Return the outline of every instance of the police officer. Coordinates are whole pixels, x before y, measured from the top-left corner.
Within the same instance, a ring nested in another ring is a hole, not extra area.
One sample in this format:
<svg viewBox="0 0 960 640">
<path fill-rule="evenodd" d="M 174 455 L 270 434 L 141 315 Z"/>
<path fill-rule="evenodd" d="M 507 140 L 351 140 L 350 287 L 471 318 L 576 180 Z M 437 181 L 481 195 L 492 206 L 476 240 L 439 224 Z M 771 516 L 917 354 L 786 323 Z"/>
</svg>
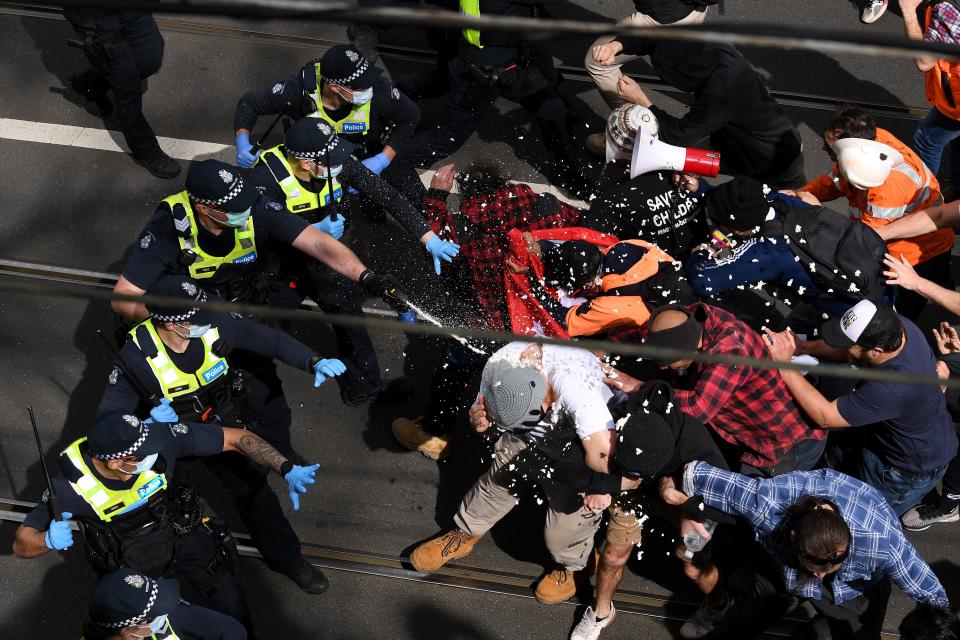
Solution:
<svg viewBox="0 0 960 640">
<path fill-rule="evenodd" d="M 192 585 L 212 607 L 241 621 L 249 630 L 251 626 L 247 603 L 229 567 L 236 549 L 229 532 L 199 518 L 177 523 L 178 509 L 169 489 L 178 459 L 190 456 L 209 456 L 232 450 L 282 475 L 289 485 L 291 498 L 298 506 L 298 493 L 306 493 L 306 484 L 312 484 L 317 466 L 296 466 L 258 436 L 246 430 L 196 424 L 155 422 L 163 409 L 158 409 L 146 421 L 118 412 L 102 415 L 90 426 L 88 435 L 73 442 L 60 454 L 59 471 L 52 479 L 52 491 L 63 509 L 62 518 L 54 521 L 45 500 L 36 506 L 16 532 L 12 551 L 20 558 L 34 558 L 52 550 L 61 551 L 74 545 L 70 519 L 78 521 L 89 561 L 100 574 L 128 566 L 155 578 L 174 573 Z"/>
<path fill-rule="evenodd" d="M 285 334 L 245 318 L 198 309 L 176 309 L 148 304 L 152 316 L 134 327 L 112 370 L 99 409 L 101 414 L 117 411 L 135 414 L 141 404 L 155 398 L 163 398 L 169 410 L 166 421 L 184 420 L 191 422 L 247 426 L 257 432 L 258 423 L 246 408 L 243 395 L 243 373 L 232 366 L 234 349 L 246 350 L 271 359 L 277 358 L 292 366 L 313 373 L 316 388 L 329 377 L 342 374 L 347 367 L 338 360 L 321 358 L 306 346 Z M 255 544 L 269 566 L 291 578 L 300 588 L 309 593 L 323 593 L 328 585 L 323 573 L 301 557 L 299 541 L 266 479 L 266 471 L 234 452 L 203 458 L 207 467 L 223 481 Z M 179 276 L 162 276 L 148 291 L 149 295 L 174 297 L 201 303 L 207 301 L 208 295 L 187 277 Z"/>
<path fill-rule="evenodd" d="M 142 110 L 142 101 L 144 81 L 159 70 L 163 60 L 164 40 L 151 13 L 138 11 L 115 11 L 78 7 L 64 8 L 64 15 L 80 38 L 83 50 L 91 66 L 88 71 L 72 79 L 71 84 L 81 96 L 96 103 L 102 116 L 107 116 L 113 109 L 105 93 L 112 89 L 118 112 L 118 121 L 127 144 L 135 160 L 158 178 L 173 178 L 180 173 L 180 165 L 162 151 L 154 133 Z"/>
<path fill-rule="evenodd" d="M 238 165 L 245 168 L 253 166 L 260 152 L 254 153 L 250 135 L 260 115 L 283 113 L 296 120 L 306 117 L 320 118 L 330 124 L 342 138 L 356 145 L 357 155 L 366 167 L 392 184 L 418 205 L 426 192 L 412 164 L 403 161 L 403 153 L 413 136 L 420 119 L 420 111 L 416 104 L 381 74 L 381 70 L 372 64 L 354 46 L 338 45 L 327 50 L 322 57 L 306 63 L 298 73 L 269 87 L 244 94 L 237 104 L 234 119 Z"/>
<path fill-rule="evenodd" d="M 343 234 L 344 218 L 338 214 L 335 221 L 331 214 L 346 188 L 354 188 L 384 208 L 389 208 L 408 232 L 420 240 L 433 258 L 435 271 L 439 276 L 441 260 L 450 261 L 459 252 L 459 245 L 443 240 L 432 231 L 418 210 L 384 181 L 351 156 L 353 145 L 341 139 L 324 119 L 306 118 L 294 124 L 286 134 L 285 143 L 264 151 L 252 173 L 251 179 L 268 197 L 284 202 L 287 208 L 337 239 Z M 283 273 L 296 279 L 297 302 L 309 296 L 325 311 L 362 316 L 360 302 L 355 289 L 327 269 L 320 269 L 293 252 L 285 251 Z M 378 363 L 368 332 L 361 327 L 334 326 L 341 356 L 351 364 L 341 386 L 341 395 L 345 403 L 352 405 L 371 399 L 379 392 L 381 383 Z"/>
<path fill-rule="evenodd" d="M 390 277 L 376 274 L 367 269 L 352 251 L 329 235 L 313 227 L 301 218 L 286 211 L 281 203 L 265 198 L 242 178 L 234 167 L 215 160 L 207 160 L 189 167 L 185 190 L 164 200 L 140 236 L 114 289 L 117 294 L 142 295 L 161 275 L 183 273 L 197 280 L 203 288 L 231 300 L 243 302 L 267 302 L 277 265 L 265 264 L 266 249 L 271 243 L 288 245 L 329 266 L 349 280 L 359 282 L 368 295 L 379 295 L 395 285 Z M 273 361 L 246 352 L 237 366 L 251 371 L 246 398 L 249 408 L 255 409 L 262 426 L 280 438 L 270 443 L 282 448 L 289 439 L 290 410 L 283 398 Z M 129 321 L 138 322 L 150 315 L 142 303 L 114 300 L 113 309 Z M 292 450 L 281 450 L 288 457 L 295 455 Z"/>
<path fill-rule="evenodd" d="M 83 640 L 128 640 L 132 638 L 149 638 L 153 640 L 175 640 L 190 638 L 201 640 L 246 640 L 246 630 L 237 620 L 218 612 L 180 600 L 180 583 L 174 579 L 155 579 L 126 567 L 100 577 L 91 596 L 88 614 L 83 626 Z"/>
</svg>

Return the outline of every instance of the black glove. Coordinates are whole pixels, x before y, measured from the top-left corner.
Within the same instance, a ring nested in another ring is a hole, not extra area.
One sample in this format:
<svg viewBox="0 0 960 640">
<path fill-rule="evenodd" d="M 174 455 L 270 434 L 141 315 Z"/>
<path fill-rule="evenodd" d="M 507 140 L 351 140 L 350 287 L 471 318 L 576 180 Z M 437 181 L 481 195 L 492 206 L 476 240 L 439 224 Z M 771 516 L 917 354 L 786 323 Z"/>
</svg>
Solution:
<svg viewBox="0 0 960 640">
<path fill-rule="evenodd" d="M 395 278 L 388 274 L 377 274 L 367 269 L 360 274 L 358 282 L 365 294 L 373 296 L 379 296 L 385 299 L 395 299 L 399 289 L 399 284 Z"/>
</svg>

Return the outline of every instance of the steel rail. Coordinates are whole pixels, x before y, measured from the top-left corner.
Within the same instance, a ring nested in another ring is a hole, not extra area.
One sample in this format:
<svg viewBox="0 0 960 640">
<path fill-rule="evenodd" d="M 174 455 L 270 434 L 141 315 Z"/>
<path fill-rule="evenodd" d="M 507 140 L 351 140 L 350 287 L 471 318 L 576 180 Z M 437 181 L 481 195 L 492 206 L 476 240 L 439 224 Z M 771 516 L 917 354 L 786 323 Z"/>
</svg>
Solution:
<svg viewBox="0 0 960 640">
<path fill-rule="evenodd" d="M 312 564 L 320 568 L 441 586 L 479 591 L 515 597 L 534 598 L 531 586 L 537 581 L 538 576 L 496 571 L 453 564 L 445 566 L 432 573 L 419 572 L 411 568 L 407 559 L 399 556 L 348 549 L 305 542 L 301 542 L 303 556 Z M 695 603 L 674 600 L 667 596 L 631 590 L 618 590 L 614 599 L 617 612 L 670 621 L 686 621 L 699 605 Z M 0 521 L 21 523 L 37 503 L 0 497 Z M 240 556 L 252 558 L 262 558 L 247 534 L 234 533 Z M 787 617 L 765 635 L 771 638 L 789 637 L 792 626 L 804 622 L 799 617 Z M 881 636 L 886 639 L 899 638 L 899 634 L 885 630 Z M 562 603 L 567 606 L 580 606 L 576 599 Z"/>
<path fill-rule="evenodd" d="M 238 41 L 270 44 L 315 50 L 348 43 L 343 40 L 293 35 L 235 27 L 199 23 L 160 17 L 155 20 L 162 30 L 198 36 L 206 36 Z M 859 101 L 855 99 L 781 90 L 770 90 L 770 94 L 783 106 L 820 111 L 833 111 L 841 104 L 854 103 L 877 116 L 914 121 L 922 120 L 930 109 L 926 106 L 904 105 Z M 433 64 L 436 60 L 436 53 L 427 49 L 383 44 L 378 46 L 381 57 L 424 64 Z M 23 3 L 0 2 L 0 15 L 13 15 L 46 19 L 65 20 L 59 10 L 48 6 Z M 646 87 L 668 94 L 685 95 L 655 76 L 646 74 L 628 74 Z M 566 65 L 557 65 L 565 78 L 588 84 L 594 82 L 583 68 Z"/>
</svg>

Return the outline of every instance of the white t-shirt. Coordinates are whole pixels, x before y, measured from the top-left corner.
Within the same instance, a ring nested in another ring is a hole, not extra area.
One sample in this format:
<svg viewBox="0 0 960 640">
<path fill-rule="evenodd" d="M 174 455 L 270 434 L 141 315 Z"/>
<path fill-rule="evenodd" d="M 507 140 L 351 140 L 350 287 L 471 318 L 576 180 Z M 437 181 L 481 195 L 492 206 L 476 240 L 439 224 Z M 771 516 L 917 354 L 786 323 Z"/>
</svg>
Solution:
<svg viewBox="0 0 960 640">
<path fill-rule="evenodd" d="M 603 381 L 604 376 L 596 356 L 590 351 L 577 347 L 542 345 L 542 372 L 554 391 L 555 402 L 550 411 L 564 414 L 575 427 L 578 437 L 582 440 L 595 433 L 616 428 L 607 404 L 613 394 Z M 502 360 L 519 365 L 521 354 L 534 343 L 517 341 L 508 344 L 493 354 L 485 366 L 481 379 L 480 396 L 488 389 L 493 364 Z"/>
</svg>

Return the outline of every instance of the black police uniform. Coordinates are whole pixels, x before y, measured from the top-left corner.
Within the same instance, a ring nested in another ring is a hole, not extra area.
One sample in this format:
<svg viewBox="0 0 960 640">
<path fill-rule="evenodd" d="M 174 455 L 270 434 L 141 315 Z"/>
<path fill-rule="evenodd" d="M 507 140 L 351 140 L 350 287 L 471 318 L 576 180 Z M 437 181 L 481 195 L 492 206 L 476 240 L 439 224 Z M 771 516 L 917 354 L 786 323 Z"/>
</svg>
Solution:
<svg viewBox="0 0 960 640">
<path fill-rule="evenodd" d="M 244 395 L 238 389 L 234 354 L 245 350 L 269 359 L 278 359 L 293 367 L 313 373 L 312 363 L 319 360 L 309 348 L 286 334 L 241 317 L 209 313 L 209 322 L 219 333 L 220 346 L 213 351 L 228 360 L 228 374 L 190 394 L 179 394 L 162 386 L 146 360 L 156 355 L 153 340 L 144 326 L 139 325 L 137 343 L 129 339 L 119 353 L 120 360 L 110 372 L 106 389 L 98 410 L 98 415 L 119 411 L 135 414 L 149 409 L 137 386 L 137 382 L 151 394 L 171 399 L 173 408 L 181 420 L 235 426 L 247 426 L 269 441 L 273 434 L 264 432 L 246 410 Z M 285 516 L 277 497 L 268 484 L 266 470 L 253 464 L 246 457 L 234 452 L 227 452 L 201 459 L 221 480 L 227 489 L 256 546 L 271 567 L 286 574 L 295 573 L 303 564 L 299 539 Z M 182 373 L 198 374 L 204 363 L 204 346 L 200 339 L 193 339 L 183 354 L 165 348 L 165 354 Z"/>
<path fill-rule="evenodd" d="M 235 618 L 250 628 L 250 617 L 245 598 L 231 571 L 229 553 L 206 525 L 200 524 L 190 532 L 179 535 L 174 529 L 175 510 L 169 489 L 158 491 L 150 496 L 147 502 L 117 516 L 109 523 L 103 522 L 90 505 L 70 484 L 79 480 L 81 474 L 65 454 L 61 454 L 58 472 L 51 478 L 52 488 L 62 510 L 73 514 L 73 519 L 81 524 L 88 558 L 96 571 L 103 573 L 127 566 L 154 578 L 175 574 L 194 587 L 210 607 Z M 160 451 L 153 470 L 168 479 L 173 477 L 178 460 L 190 456 L 208 456 L 221 453 L 224 447 L 222 430 L 186 423 L 173 425 L 159 424 L 151 428 L 169 428 L 173 436 Z M 101 484 L 114 491 L 123 491 L 133 488 L 137 475 L 125 481 L 103 477 L 97 472 L 85 441 L 79 448 L 83 461 Z M 51 521 L 46 492 L 43 501 L 28 514 L 23 524 L 38 531 L 47 531 Z"/>
<path fill-rule="evenodd" d="M 413 202 L 420 203 L 426 192 L 407 153 L 421 116 L 418 106 L 386 78 L 380 77 L 372 85 L 373 97 L 370 103 L 369 128 L 363 130 L 338 132 L 338 136 L 357 146 L 356 152 L 359 159 L 367 158 L 381 152 L 388 145 L 398 154 L 380 176 Z M 260 115 L 284 113 L 295 121 L 316 114 L 316 104 L 312 96 L 317 90 L 314 66 L 319 60 L 306 64 L 300 72 L 269 87 L 245 93 L 237 103 L 234 118 L 234 130 L 245 129 L 252 132 Z M 330 120 L 339 121 L 348 116 L 355 105 L 348 103 L 335 110 L 324 109 Z"/>
<path fill-rule="evenodd" d="M 357 286 L 332 270 L 289 247 L 276 248 L 282 260 L 279 272 L 295 283 L 295 288 L 283 287 L 276 289 L 270 304 L 290 307 L 297 306 L 305 297 L 314 300 L 325 312 L 363 316 L 360 293 Z M 371 338 L 364 327 L 332 325 L 338 347 L 338 355 L 348 366 L 346 373 L 336 378 L 341 390 L 341 398 L 350 405 L 375 395 L 381 387 L 380 368 Z M 340 192 L 351 186 L 381 207 L 390 210 L 404 228 L 417 240 L 431 230 L 418 210 L 388 183 L 371 172 L 359 162 L 351 158 L 342 163 L 343 169 L 335 178 L 343 185 Z M 286 169 L 271 156 L 264 156 L 254 168 L 249 179 L 269 198 L 284 202 L 285 195 L 277 180 L 287 175 Z M 327 217 L 334 209 L 328 205 L 323 207 L 296 211 L 298 215 L 312 223 Z M 321 179 L 314 184 L 296 178 L 303 191 L 318 193 L 327 183 Z M 279 152 L 285 153 L 282 145 Z"/>
<path fill-rule="evenodd" d="M 168 164 L 166 177 L 172 177 L 179 172 L 179 166 L 167 157 L 160 148 L 156 137 L 142 110 L 143 81 L 160 70 L 163 58 L 164 40 L 151 13 L 136 11 L 114 11 L 80 8 L 65 8 L 64 15 L 85 44 L 84 50 L 92 67 L 83 81 L 87 95 L 105 92 L 108 88 L 113 91 L 118 113 L 119 125 L 133 156 L 142 161 L 150 168 L 158 162 Z"/>
</svg>

